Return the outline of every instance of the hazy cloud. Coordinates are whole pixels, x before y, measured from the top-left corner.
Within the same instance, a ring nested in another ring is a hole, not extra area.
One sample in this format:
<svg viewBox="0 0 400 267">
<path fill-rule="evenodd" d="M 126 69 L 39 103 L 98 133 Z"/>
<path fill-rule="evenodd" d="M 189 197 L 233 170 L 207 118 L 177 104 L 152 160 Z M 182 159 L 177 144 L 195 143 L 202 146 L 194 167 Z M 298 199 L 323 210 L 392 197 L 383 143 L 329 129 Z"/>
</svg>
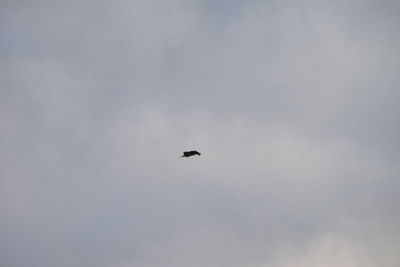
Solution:
<svg viewBox="0 0 400 267">
<path fill-rule="evenodd" d="M 395 1 L 275 1 L 141 1 L 44 1 L 2 1 L 0 11 L 0 147 L 0 264 L 6 266 L 122 266 L 269 266 L 279 267 L 294 266 L 399 266 L 399 141 L 399 53 L 400 37 L 398 33 L 400 5 Z M 203 155 L 197 158 L 177 159 L 185 149 L 198 149 Z"/>
</svg>

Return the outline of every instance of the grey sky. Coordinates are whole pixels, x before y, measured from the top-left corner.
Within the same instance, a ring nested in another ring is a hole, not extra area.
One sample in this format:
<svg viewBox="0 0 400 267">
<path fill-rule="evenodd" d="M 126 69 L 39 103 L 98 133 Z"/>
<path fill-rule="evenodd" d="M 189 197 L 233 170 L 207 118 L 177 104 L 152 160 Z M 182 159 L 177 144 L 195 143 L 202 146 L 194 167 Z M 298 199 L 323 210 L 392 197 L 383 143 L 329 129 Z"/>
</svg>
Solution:
<svg viewBox="0 0 400 267">
<path fill-rule="evenodd" d="M 246 266 L 263 267 L 314 266 L 397 267 L 400 263 L 399 160 L 400 70 L 400 4 L 396 1 L 385 0 L 349 1 L 185 1 L 181 0 L 163 1 L 0 1 L 0 265 L 11 267 L 52 267 L 56 266 L 99 267 L 143 267 Z M 200 158 L 177 159 L 185 149 L 196 149 L 203 153 Z"/>
</svg>

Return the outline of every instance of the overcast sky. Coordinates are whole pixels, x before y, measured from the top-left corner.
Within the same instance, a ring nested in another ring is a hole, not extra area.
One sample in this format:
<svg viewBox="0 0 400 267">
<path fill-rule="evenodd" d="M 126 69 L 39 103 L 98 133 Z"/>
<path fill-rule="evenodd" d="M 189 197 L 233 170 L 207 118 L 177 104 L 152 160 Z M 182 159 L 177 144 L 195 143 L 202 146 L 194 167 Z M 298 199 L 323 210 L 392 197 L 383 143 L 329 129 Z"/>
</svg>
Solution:
<svg viewBox="0 0 400 267">
<path fill-rule="evenodd" d="M 304 1 L 286 0 L 205 0 L 25 1 L 1 0 L 0 8 L 0 265 L 8 267 L 215 267 L 400 267 L 400 88 L 400 2 L 395 0 L 308 0 Z M 184 150 L 200 150 L 200 157 L 178 159 Z"/>
</svg>

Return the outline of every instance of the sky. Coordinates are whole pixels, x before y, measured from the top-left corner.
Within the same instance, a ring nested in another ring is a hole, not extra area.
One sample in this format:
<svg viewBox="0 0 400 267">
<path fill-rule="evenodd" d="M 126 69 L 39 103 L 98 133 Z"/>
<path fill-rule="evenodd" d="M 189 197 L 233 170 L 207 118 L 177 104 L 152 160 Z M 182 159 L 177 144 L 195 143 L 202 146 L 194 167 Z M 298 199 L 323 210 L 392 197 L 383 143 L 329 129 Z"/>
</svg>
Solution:
<svg viewBox="0 0 400 267">
<path fill-rule="evenodd" d="M 246 1 L 208 0 L 22 1 L 1 0 L 0 8 L 0 265 L 10 267 L 229 267 L 396 267 L 400 265 L 400 119 L 400 75 L 400 2 L 393 0 L 304 0 L 254 0 Z M 178 159 L 183 151 L 196 149 L 203 154 L 199 157 Z"/>
</svg>

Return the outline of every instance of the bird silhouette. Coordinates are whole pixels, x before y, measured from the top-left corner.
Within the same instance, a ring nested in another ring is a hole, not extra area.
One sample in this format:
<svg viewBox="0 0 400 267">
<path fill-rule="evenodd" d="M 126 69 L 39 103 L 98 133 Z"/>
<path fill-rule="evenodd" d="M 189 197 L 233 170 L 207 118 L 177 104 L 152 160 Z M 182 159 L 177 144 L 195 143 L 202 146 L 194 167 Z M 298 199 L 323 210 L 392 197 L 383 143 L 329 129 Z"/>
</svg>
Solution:
<svg viewBox="0 0 400 267">
<path fill-rule="evenodd" d="M 179 158 L 186 157 L 190 157 L 196 155 L 200 156 L 202 154 L 197 151 L 193 150 L 194 151 L 187 151 L 183 152 L 183 155 Z"/>
</svg>

